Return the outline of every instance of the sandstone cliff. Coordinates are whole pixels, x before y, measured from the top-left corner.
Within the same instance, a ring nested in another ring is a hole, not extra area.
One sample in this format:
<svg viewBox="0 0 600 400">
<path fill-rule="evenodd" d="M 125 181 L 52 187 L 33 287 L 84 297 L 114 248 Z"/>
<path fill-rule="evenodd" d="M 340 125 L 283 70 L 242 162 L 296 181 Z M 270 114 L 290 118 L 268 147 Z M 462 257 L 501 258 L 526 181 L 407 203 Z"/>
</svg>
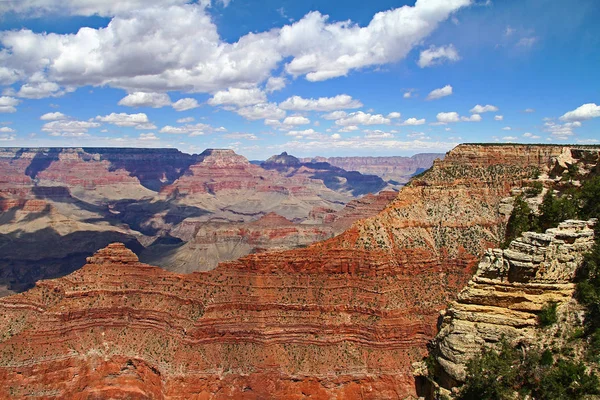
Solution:
<svg viewBox="0 0 600 400">
<path fill-rule="evenodd" d="M 492 249 L 488 250 L 479 265 L 475 275 L 445 312 L 440 331 L 433 342 L 431 352 L 438 366 L 435 373 L 437 383 L 447 390 L 464 382 L 467 361 L 480 354 L 483 348 L 492 346 L 504 338 L 512 343 L 537 344 L 556 339 L 545 334 L 539 324 L 538 315 L 543 307 L 553 302 L 558 305 L 559 313 L 566 309 L 576 307 L 572 304 L 575 285 L 573 281 L 577 268 L 581 265 L 585 253 L 590 250 L 594 243 L 593 225 L 596 221 L 579 221 L 569 220 L 543 233 L 527 232 L 512 242 L 506 250 Z"/>
</svg>

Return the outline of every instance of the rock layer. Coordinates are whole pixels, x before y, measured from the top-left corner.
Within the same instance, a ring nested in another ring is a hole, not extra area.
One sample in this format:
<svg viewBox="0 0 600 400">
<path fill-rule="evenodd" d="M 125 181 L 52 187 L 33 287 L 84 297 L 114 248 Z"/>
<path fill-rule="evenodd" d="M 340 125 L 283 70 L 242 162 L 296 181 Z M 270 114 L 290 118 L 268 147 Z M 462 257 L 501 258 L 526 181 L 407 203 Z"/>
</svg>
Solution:
<svg viewBox="0 0 600 400">
<path fill-rule="evenodd" d="M 503 337 L 512 342 L 531 344 L 536 343 L 540 329 L 537 316 L 542 307 L 552 302 L 560 307 L 572 299 L 575 286 L 573 282 L 576 270 L 581 264 L 585 254 L 594 244 L 593 226 L 596 221 L 579 221 L 569 220 L 543 233 L 526 232 L 519 238 L 513 241 L 507 249 L 491 249 L 486 252 L 474 276 L 445 313 L 441 328 L 432 345 L 432 352 L 439 367 L 436 371 L 437 382 L 448 389 L 464 381 L 467 362 L 487 347 L 499 342 Z"/>
<path fill-rule="evenodd" d="M 139 263 L 122 245 L 113 245 L 95 255 L 84 268 L 64 278 L 41 282 L 31 291 L 1 300 L 0 397 L 48 394 L 58 397 L 72 397 L 81 392 L 156 398 L 337 398 L 396 399 L 416 394 L 410 364 L 426 354 L 426 343 L 435 335 L 439 312 L 465 286 L 485 249 L 502 241 L 506 215 L 497 211 L 504 198 L 530 180 L 532 175 L 545 172 L 559 155 L 573 150 L 569 147 L 502 146 L 457 146 L 446 158 L 405 188 L 378 216 L 354 223 L 351 229 L 332 239 L 299 250 L 255 254 L 220 265 L 212 271 L 181 276 Z"/>
</svg>

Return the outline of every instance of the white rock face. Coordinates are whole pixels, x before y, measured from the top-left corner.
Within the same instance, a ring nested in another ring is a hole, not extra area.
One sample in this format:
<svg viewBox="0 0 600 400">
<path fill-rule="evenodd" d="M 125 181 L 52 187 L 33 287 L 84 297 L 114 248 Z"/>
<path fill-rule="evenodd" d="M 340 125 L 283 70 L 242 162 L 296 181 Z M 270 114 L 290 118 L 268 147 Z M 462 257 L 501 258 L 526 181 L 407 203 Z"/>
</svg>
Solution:
<svg viewBox="0 0 600 400">
<path fill-rule="evenodd" d="M 544 233 L 527 232 L 512 242 L 507 250 L 489 249 L 478 266 L 477 272 L 446 313 L 439 333 L 434 340 L 434 353 L 439 364 L 447 375 L 441 379 L 442 386 L 449 386 L 464 381 L 467 361 L 474 356 L 480 354 L 483 347 L 498 342 L 503 336 L 515 343 L 533 343 L 539 329 L 537 315 L 545 304 L 552 302 L 563 304 L 572 299 L 575 286 L 573 279 L 577 268 L 581 265 L 585 253 L 590 250 L 594 242 L 593 226 L 596 220 L 584 221 L 568 220 Z"/>
</svg>

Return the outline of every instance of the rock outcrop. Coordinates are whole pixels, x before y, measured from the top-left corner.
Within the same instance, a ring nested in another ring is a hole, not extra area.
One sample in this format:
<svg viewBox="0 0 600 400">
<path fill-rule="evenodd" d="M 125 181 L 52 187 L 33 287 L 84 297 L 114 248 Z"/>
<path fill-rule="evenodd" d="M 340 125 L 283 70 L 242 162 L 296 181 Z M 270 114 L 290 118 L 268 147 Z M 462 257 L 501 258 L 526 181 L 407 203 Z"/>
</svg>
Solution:
<svg viewBox="0 0 600 400">
<path fill-rule="evenodd" d="M 543 233 L 527 232 L 512 242 L 506 250 L 492 249 L 487 251 L 479 265 L 475 275 L 444 314 L 440 331 L 432 343 L 432 354 L 438 366 L 436 370 L 436 382 L 447 390 L 465 381 L 467 361 L 480 354 L 483 348 L 492 346 L 504 338 L 513 343 L 536 344 L 540 342 L 541 330 L 538 319 L 541 308 L 555 302 L 559 309 L 572 300 L 575 287 L 573 280 L 577 269 L 581 264 L 585 254 L 594 244 L 594 220 L 588 221 L 569 220 Z"/>
</svg>

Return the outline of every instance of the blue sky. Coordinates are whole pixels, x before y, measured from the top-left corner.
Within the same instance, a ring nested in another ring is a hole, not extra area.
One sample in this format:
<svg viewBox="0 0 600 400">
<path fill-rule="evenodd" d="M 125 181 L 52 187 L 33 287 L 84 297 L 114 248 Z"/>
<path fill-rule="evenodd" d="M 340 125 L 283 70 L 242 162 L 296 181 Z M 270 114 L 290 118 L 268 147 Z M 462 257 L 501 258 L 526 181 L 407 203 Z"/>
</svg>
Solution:
<svg viewBox="0 0 600 400">
<path fill-rule="evenodd" d="M 420 152 L 443 152 L 462 142 L 600 143 L 600 6 L 596 0 L 491 0 L 347 1 L 203 0 L 196 2 L 181 0 L 8 0 L 0 8 L 0 146 L 98 146 L 175 147 L 194 154 L 210 147 L 231 148 L 251 159 L 263 159 L 283 151 L 299 156 L 374 155 L 408 155 Z"/>
</svg>

